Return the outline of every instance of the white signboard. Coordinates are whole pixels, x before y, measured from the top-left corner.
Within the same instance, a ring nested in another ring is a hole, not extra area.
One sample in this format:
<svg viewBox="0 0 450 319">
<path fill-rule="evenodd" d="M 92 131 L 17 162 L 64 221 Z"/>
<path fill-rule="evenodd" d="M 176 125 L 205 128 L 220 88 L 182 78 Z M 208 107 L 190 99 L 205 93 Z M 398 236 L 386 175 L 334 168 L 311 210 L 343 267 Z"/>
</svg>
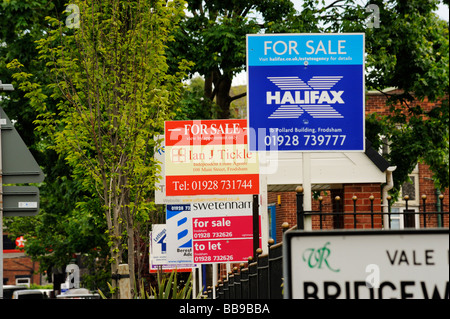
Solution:
<svg viewBox="0 0 450 319">
<path fill-rule="evenodd" d="M 159 269 L 164 271 L 168 271 L 172 270 L 176 268 L 178 272 L 183 271 L 191 271 L 192 267 L 196 267 L 191 263 L 173 263 L 169 264 L 167 260 L 167 233 L 166 224 L 152 224 L 152 230 L 150 233 L 150 243 L 149 247 L 150 253 L 149 255 L 150 259 L 150 273 L 155 272 Z"/>
<path fill-rule="evenodd" d="M 159 180 L 156 184 L 155 197 L 155 204 L 173 204 L 171 205 L 180 204 L 185 204 L 207 202 L 217 202 L 238 201 L 242 201 L 251 200 L 252 196 L 250 195 L 233 194 L 221 195 L 201 195 L 179 196 L 165 196 L 165 189 L 166 188 L 165 181 L 165 143 L 166 142 L 162 141 L 160 147 L 155 150 L 155 154 L 154 156 L 160 167 L 160 176 Z M 165 139 L 162 135 L 157 139 Z"/>
<path fill-rule="evenodd" d="M 449 299 L 449 230 L 425 229 L 424 230 L 382 231 L 358 231 L 312 232 L 298 231 L 286 232 L 284 240 L 285 258 L 284 262 L 285 298 L 294 299 L 428 299 L 436 298 Z"/>
<path fill-rule="evenodd" d="M 166 218 L 167 236 L 166 240 L 167 246 L 167 260 L 169 264 L 174 263 L 193 263 L 192 238 L 192 221 L 190 211 L 190 205 L 183 205 L 166 205 Z"/>
<path fill-rule="evenodd" d="M 152 224 L 152 230 L 150 238 L 150 265 L 163 265 L 167 264 L 167 246 L 166 241 L 167 235 L 166 224 Z"/>
</svg>

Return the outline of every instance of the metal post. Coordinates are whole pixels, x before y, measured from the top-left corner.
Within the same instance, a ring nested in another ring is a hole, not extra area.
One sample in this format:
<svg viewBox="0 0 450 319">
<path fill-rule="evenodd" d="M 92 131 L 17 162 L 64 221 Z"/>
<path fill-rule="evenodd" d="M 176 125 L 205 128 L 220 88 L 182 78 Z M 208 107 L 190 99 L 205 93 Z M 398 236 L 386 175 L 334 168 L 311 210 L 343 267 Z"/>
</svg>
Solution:
<svg viewBox="0 0 450 319">
<path fill-rule="evenodd" d="M 442 212 L 444 211 L 443 202 L 444 196 L 445 195 L 441 194 L 439 196 L 439 204 L 440 210 L 439 208 L 438 223 L 438 227 L 443 227 L 443 214 Z"/>
<path fill-rule="evenodd" d="M 2 153 L 1 132 L 1 128 L 2 120 L 0 115 L 0 299 L 3 299 L 3 242 L 3 178 Z M 14 89 L 12 84 L 3 84 L 0 80 L 0 91 L 13 91 Z"/>
<path fill-rule="evenodd" d="M 357 197 L 355 194 L 352 198 L 353 202 L 353 211 L 354 229 L 358 228 L 357 227 L 357 220 L 356 215 L 357 211 L 356 206 Z"/>
<path fill-rule="evenodd" d="M 423 227 L 425 228 L 427 227 L 426 214 L 426 200 L 427 196 L 426 195 L 422 195 L 423 211 Z"/>
<path fill-rule="evenodd" d="M 259 247 L 259 195 L 253 195 L 253 220 L 252 218 L 253 224 L 253 255 L 256 259 L 256 251 Z"/>
<path fill-rule="evenodd" d="M 320 195 L 318 199 L 319 201 L 319 210 L 320 224 L 320 228 L 318 229 L 322 230 L 323 226 L 323 197 L 321 196 Z"/>
<path fill-rule="evenodd" d="M 375 228 L 374 227 L 374 209 L 373 205 L 374 197 L 373 195 L 370 195 L 369 200 L 370 198 L 370 204 L 371 202 L 370 207 L 371 207 L 370 209 L 371 211 L 370 210 L 371 216 L 371 229 Z"/>
<path fill-rule="evenodd" d="M 388 229 L 391 229 L 391 203 L 392 197 L 388 195 L 387 197 L 388 205 Z"/>
<path fill-rule="evenodd" d="M 336 209 L 337 213 L 337 220 L 338 220 L 337 224 L 337 228 L 344 228 L 344 224 L 343 217 L 344 219 L 343 212 L 340 211 L 340 196 L 335 196 Z"/>
<path fill-rule="evenodd" d="M 304 230 L 304 206 L 303 208 L 304 202 L 303 187 L 299 186 L 296 188 L 297 210 L 297 229 L 302 230 Z"/>
</svg>

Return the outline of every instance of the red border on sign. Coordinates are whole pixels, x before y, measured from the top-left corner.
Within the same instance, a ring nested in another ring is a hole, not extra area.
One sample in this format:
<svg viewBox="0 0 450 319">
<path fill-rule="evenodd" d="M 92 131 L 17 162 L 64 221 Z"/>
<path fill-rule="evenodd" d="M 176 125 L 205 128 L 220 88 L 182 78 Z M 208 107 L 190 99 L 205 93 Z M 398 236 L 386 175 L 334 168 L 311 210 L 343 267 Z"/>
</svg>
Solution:
<svg viewBox="0 0 450 319">
<path fill-rule="evenodd" d="M 190 175 L 166 176 L 166 196 L 206 195 L 229 194 L 237 194 L 241 195 L 246 194 L 259 194 L 259 174 L 245 174 L 240 175 Z"/>
<path fill-rule="evenodd" d="M 248 144 L 247 139 L 247 120 L 208 120 L 186 121 L 165 121 L 165 146 L 186 145 L 221 145 L 244 144 Z"/>
</svg>

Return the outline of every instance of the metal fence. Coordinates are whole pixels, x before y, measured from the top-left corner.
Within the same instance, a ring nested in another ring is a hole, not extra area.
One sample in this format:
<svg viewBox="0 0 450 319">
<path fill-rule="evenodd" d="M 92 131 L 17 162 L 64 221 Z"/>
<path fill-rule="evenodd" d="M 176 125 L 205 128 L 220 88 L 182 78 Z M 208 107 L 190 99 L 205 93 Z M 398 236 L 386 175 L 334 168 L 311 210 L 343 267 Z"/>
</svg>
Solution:
<svg viewBox="0 0 450 319">
<path fill-rule="evenodd" d="M 258 248 L 255 260 L 250 257 L 247 265 L 241 264 L 219 282 L 214 288 L 209 287 L 205 298 L 212 298 L 212 289 L 216 289 L 216 298 L 221 299 L 283 299 L 283 243 L 273 244 L 273 240 L 269 240 L 268 254 L 261 254 L 262 250 Z M 369 212 L 357 212 L 356 199 L 353 212 L 324 212 L 321 206 L 318 211 L 303 211 L 303 195 L 297 192 L 297 225 L 291 228 L 303 230 L 305 217 L 315 219 L 315 229 L 323 230 L 330 225 L 335 229 L 350 228 L 358 229 L 362 223 L 370 228 L 381 228 L 383 216 L 386 216 L 389 223 L 389 229 L 392 215 L 390 198 L 387 212 L 375 212 L 372 204 Z M 443 196 L 441 195 L 437 204 L 432 207 L 440 207 L 439 211 L 430 211 L 431 205 L 426 202 L 426 197 L 422 197 L 422 203 L 419 211 L 413 211 L 409 209 L 408 204 L 409 198 L 405 197 L 405 208 L 403 212 L 397 212 L 396 215 L 404 218 L 404 227 L 426 228 L 437 227 L 449 228 L 449 214 L 448 207 L 443 205 Z M 282 227 L 284 233 L 290 226 L 285 222 Z M 417 221 L 417 215 L 420 225 L 413 225 L 412 220 Z M 329 219 L 333 220 L 330 224 Z"/>
<path fill-rule="evenodd" d="M 269 242 L 268 254 L 261 254 L 261 248 L 257 252 L 256 262 L 251 257 L 246 268 L 242 263 L 239 268 L 235 267 L 233 271 L 216 286 L 216 298 L 221 299 L 282 299 L 283 280 L 282 276 L 283 268 L 283 264 L 282 243 L 273 245 L 273 240 Z M 209 287 L 206 298 L 212 298 L 212 288 Z"/>
</svg>

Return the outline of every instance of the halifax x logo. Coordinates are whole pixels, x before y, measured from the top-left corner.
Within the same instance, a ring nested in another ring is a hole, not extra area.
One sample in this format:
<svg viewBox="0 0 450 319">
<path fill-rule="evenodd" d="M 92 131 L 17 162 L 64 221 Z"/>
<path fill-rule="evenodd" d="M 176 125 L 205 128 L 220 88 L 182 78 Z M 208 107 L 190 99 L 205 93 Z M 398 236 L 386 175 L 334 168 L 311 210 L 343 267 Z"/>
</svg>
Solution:
<svg viewBox="0 0 450 319">
<path fill-rule="evenodd" d="M 344 104 L 341 96 L 344 91 L 329 91 L 332 87 L 342 79 L 342 76 L 314 76 L 306 83 L 297 76 L 288 76 L 284 77 L 267 77 L 267 79 L 277 86 L 282 91 L 266 92 L 266 104 L 276 104 L 281 105 L 267 118 L 272 119 L 278 119 L 299 118 L 305 112 L 314 118 L 343 118 L 343 116 L 330 105 L 335 103 Z"/>
</svg>

